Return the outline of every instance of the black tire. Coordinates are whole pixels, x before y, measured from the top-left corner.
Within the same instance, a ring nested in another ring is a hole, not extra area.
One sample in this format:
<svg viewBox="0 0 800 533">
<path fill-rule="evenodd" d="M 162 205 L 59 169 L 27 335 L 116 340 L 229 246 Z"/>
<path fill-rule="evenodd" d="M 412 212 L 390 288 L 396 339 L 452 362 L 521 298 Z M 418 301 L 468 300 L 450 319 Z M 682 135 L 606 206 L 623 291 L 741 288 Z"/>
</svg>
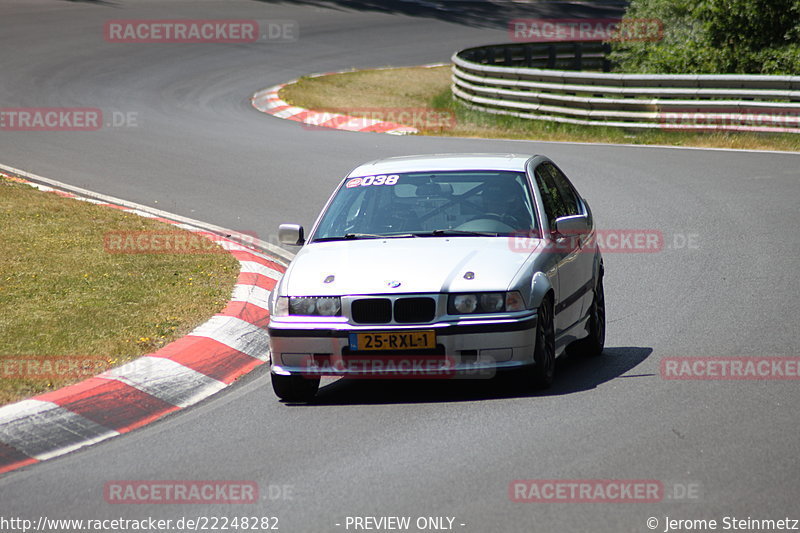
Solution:
<svg viewBox="0 0 800 533">
<path fill-rule="evenodd" d="M 593 292 L 593 299 L 589 314 L 589 336 L 574 343 L 575 350 L 583 355 L 591 357 L 601 355 L 604 348 L 606 328 L 606 318 L 603 279 L 601 275 Z"/>
<path fill-rule="evenodd" d="M 536 390 L 549 388 L 554 381 L 555 369 L 555 338 L 553 316 L 553 306 L 547 298 L 540 306 L 537 313 L 537 323 L 535 337 L 534 360 L 535 364 L 527 367 L 520 373 L 526 387 Z"/>
<path fill-rule="evenodd" d="M 292 402 L 307 402 L 313 399 L 319 389 L 320 377 L 306 377 L 298 375 L 284 376 L 271 373 L 271 380 L 274 392 L 282 400 Z"/>
</svg>

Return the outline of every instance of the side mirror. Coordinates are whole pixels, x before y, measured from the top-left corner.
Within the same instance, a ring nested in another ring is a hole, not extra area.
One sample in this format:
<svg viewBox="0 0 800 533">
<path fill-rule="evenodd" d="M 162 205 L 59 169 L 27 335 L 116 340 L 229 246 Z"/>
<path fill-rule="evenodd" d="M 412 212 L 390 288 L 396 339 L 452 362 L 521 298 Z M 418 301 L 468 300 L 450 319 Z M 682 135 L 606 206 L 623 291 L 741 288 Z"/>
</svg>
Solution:
<svg viewBox="0 0 800 533">
<path fill-rule="evenodd" d="M 304 229 L 302 225 L 294 224 L 279 224 L 278 235 L 280 243 L 295 246 L 303 245 L 305 241 L 304 238 Z"/>
<path fill-rule="evenodd" d="M 558 217 L 555 222 L 555 231 L 562 235 L 568 236 L 572 236 L 580 234 L 584 234 L 589 232 L 589 222 L 586 215 L 573 215 L 573 216 Z"/>
</svg>

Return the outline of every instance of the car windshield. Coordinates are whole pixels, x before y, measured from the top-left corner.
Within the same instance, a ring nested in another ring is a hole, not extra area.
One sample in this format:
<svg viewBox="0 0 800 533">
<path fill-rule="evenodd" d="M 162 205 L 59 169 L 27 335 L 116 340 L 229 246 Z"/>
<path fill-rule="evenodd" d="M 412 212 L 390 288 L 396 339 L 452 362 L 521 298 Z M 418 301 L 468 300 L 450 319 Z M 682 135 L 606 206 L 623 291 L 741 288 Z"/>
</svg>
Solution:
<svg viewBox="0 0 800 533">
<path fill-rule="evenodd" d="M 538 228 L 525 173 L 510 171 L 459 171 L 455 172 L 417 172 L 348 178 L 340 188 L 325 212 L 311 242 L 328 240 L 388 237 L 451 236 L 494 236 L 533 232 Z"/>
</svg>

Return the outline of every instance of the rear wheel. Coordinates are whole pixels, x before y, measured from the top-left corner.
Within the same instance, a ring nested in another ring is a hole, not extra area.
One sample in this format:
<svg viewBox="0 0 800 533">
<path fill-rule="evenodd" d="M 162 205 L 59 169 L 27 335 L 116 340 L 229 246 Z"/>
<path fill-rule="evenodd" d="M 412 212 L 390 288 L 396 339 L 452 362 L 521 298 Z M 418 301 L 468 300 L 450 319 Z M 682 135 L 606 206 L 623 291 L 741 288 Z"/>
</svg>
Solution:
<svg viewBox="0 0 800 533">
<path fill-rule="evenodd" d="M 271 380 L 274 392 L 282 400 L 293 402 L 306 402 L 311 400 L 316 394 L 319 388 L 320 381 L 320 377 L 305 377 L 298 375 L 285 376 L 271 373 Z"/>
</svg>

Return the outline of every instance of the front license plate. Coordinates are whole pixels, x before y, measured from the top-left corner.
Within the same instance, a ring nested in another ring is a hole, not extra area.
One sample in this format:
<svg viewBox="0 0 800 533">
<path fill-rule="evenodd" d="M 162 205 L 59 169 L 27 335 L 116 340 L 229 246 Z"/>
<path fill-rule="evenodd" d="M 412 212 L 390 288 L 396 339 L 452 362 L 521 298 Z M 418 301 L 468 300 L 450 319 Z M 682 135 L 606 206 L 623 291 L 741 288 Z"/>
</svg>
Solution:
<svg viewBox="0 0 800 533">
<path fill-rule="evenodd" d="M 352 333 L 349 336 L 350 350 L 355 351 L 376 350 L 380 351 L 391 350 L 405 350 L 432 349 L 436 347 L 436 340 L 435 331 L 431 330 L 423 330 L 422 331 L 392 332 Z"/>
</svg>

